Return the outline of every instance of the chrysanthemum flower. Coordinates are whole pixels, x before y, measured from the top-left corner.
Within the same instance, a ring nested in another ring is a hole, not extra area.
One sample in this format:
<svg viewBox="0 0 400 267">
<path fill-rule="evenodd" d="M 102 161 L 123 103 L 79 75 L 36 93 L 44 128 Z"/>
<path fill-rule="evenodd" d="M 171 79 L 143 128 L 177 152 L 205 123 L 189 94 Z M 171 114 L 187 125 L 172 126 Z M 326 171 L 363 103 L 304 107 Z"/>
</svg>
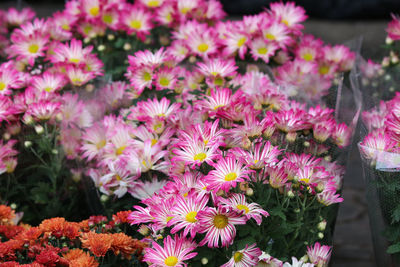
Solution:
<svg viewBox="0 0 400 267">
<path fill-rule="evenodd" d="M 392 20 L 388 25 L 386 31 L 388 33 L 388 37 L 395 41 L 400 39 L 400 18 L 397 16 L 393 14 L 392 15 Z"/>
<path fill-rule="evenodd" d="M 269 216 L 269 213 L 261 208 L 261 206 L 257 203 L 247 203 L 245 195 L 241 194 L 233 194 L 227 198 L 221 198 L 223 197 L 218 198 L 218 203 L 223 207 L 233 210 L 249 219 L 253 218 L 259 226 L 261 224 L 262 220 L 262 216 L 266 217 Z"/>
<path fill-rule="evenodd" d="M 21 88 L 24 84 L 25 83 L 24 76 L 19 72 L 15 69 L 13 61 L 9 61 L 0 65 L 0 94 L 3 95 L 7 95 L 11 94 L 11 90 L 9 89 L 14 89 Z"/>
<path fill-rule="evenodd" d="M 61 103 L 57 102 L 43 101 L 35 103 L 29 105 L 24 117 L 29 116 L 38 121 L 45 121 L 55 117 L 60 111 L 60 109 Z"/>
<path fill-rule="evenodd" d="M 81 267 L 85 267 L 83 266 L 90 267 L 98 267 L 99 263 L 96 261 L 94 257 L 90 256 L 90 254 L 80 249 L 71 249 L 62 257 L 67 260 L 72 266 Z"/>
<path fill-rule="evenodd" d="M 205 210 L 197 212 L 197 218 L 201 227 L 200 233 L 206 233 L 205 238 L 198 244 L 201 246 L 208 244 L 208 247 L 219 247 L 219 241 L 221 241 L 221 246 L 226 247 L 230 245 L 233 241 L 236 235 L 236 231 L 235 224 L 245 224 L 247 220 L 245 217 L 241 216 L 234 212 L 228 211 L 224 208 L 220 207 L 216 208 L 207 207 Z"/>
<path fill-rule="evenodd" d="M 224 78 L 227 77 L 231 77 L 235 75 L 238 67 L 236 66 L 234 61 L 217 59 L 213 59 L 215 60 L 210 60 L 204 63 L 201 62 L 197 63 L 198 69 L 209 81 L 209 83 L 218 86 L 222 86 L 224 82 Z"/>
<path fill-rule="evenodd" d="M 219 145 L 218 143 L 211 146 L 204 145 L 204 142 L 199 142 L 194 140 L 191 142 L 187 142 L 178 146 L 178 149 L 174 149 L 173 152 L 175 155 L 171 160 L 173 164 L 177 164 L 174 162 L 182 162 L 186 165 L 192 166 L 192 168 L 199 166 L 204 162 L 211 164 L 213 160 L 217 157 L 217 152 Z"/>
<path fill-rule="evenodd" d="M 86 248 L 90 250 L 95 256 L 100 257 L 104 257 L 106 253 L 110 250 L 113 242 L 113 239 L 112 234 L 109 234 L 97 233 L 90 231 L 92 232 L 82 233 L 82 234 L 80 238 L 82 244 L 82 248 Z"/>
<path fill-rule="evenodd" d="M 307 16 L 305 14 L 305 10 L 301 7 L 297 6 L 296 7 L 294 2 L 289 2 L 285 3 L 271 3 L 270 8 L 271 12 L 275 18 L 277 18 L 281 23 L 285 24 L 288 28 L 292 30 L 296 33 L 297 33 L 304 27 L 300 23 L 306 20 Z"/>
<path fill-rule="evenodd" d="M 47 48 L 48 40 L 48 36 L 34 35 L 23 37 L 16 39 L 10 47 L 10 56 L 16 56 L 16 60 L 26 60 L 29 65 L 33 66 L 36 58 L 39 57 L 43 57 Z"/>
<path fill-rule="evenodd" d="M 247 164 L 246 165 L 255 170 L 264 168 L 266 166 L 272 166 L 278 161 L 277 158 L 282 152 L 276 147 L 271 145 L 269 141 L 266 142 L 258 142 L 252 147 L 250 151 L 246 151 L 242 149 L 238 148 L 234 148 L 233 151 L 234 154 L 239 156 L 240 160 Z"/>
<path fill-rule="evenodd" d="M 199 224 L 196 217 L 198 212 L 206 207 L 208 200 L 208 196 L 200 196 L 195 193 L 191 193 L 185 198 L 180 195 L 176 195 L 176 201 L 175 205 L 172 210 L 173 217 L 168 223 L 169 226 L 173 226 L 170 233 L 174 234 L 180 230 L 184 228 L 183 235 L 187 236 L 189 232 L 192 238 L 194 238 L 199 228 Z"/>
<path fill-rule="evenodd" d="M 276 43 L 272 42 L 264 42 L 266 41 L 260 38 L 258 38 L 251 41 L 250 46 L 252 57 L 256 60 L 261 59 L 265 62 L 268 63 L 270 59 L 275 53 L 279 47 Z"/>
<path fill-rule="evenodd" d="M 223 267 L 239 267 L 256 266 L 256 265 L 259 261 L 259 257 L 262 253 L 260 249 L 255 246 L 258 244 L 253 244 L 249 246 L 247 243 L 244 249 L 234 252 L 232 258 L 226 263 L 220 266 Z"/>
<path fill-rule="evenodd" d="M 337 189 L 335 184 L 333 181 L 329 181 L 329 182 L 325 184 L 325 187 L 321 193 L 317 194 L 317 197 L 318 201 L 326 206 L 328 206 L 332 204 L 343 202 L 343 198 L 341 198 L 339 194 L 335 194 L 337 193 Z"/>
<path fill-rule="evenodd" d="M 196 256 L 198 254 L 192 252 L 196 248 L 195 246 L 185 247 L 186 243 L 186 240 L 177 236 L 172 237 L 168 235 L 164 240 L 164 245 L 163 247 L 153 241 L 152 244 L 152 248 L 146 248 L 145 251 L 144 261 L 149 262 L 151 266 L 170 266 L 181 267 L 186 266 L 185 261 L 190 259 Z"/>
<path fill-rule="evenodd" d="M 125 11 L 121 13 L 121 22 L 124 26 L 124 27 L 127 31 L 128 34 L 132 34 L 135 33 L 140 39 L 144 40 L 146 35 L 149 34 L 149 33 L 153 26 L 151 22 L 151 14 L 144 9 L 137 7 L 133 7 L 133 5 L 130 9 L 126 9 Z"/>
<path fill-rule="evenodd" d="M 57 73 L 45 72 L 41 75 L 32 77 L 31 83 L 34 88 L 39 91 L 54 92 L 60 90 L 66 83 L 64 76 Z"/>
<path fill-rule="evenodd" d="M 318 242 L 317 242 L 312 246 L 308 246 L 307 249 L 307 255 L 309 259 L 310 262 L 319 267 L 324 267 L 328 266 L 331 254 L 331 247 L 326 245 L 322 245 Z"/>
<path fill-rule="evenodd" d="M 215 33 L 210 29 L 205 31 L 201 32 L 196 31 L 192 32 L 191 36 L 188 37 L 187 43 L 193 54 L 197 55 L 203 58 L 208 58 L 213 54 L 217 52 L 218 46 L 218 40 Z"/>
<path fill-rule="evenodd" d="M 51 62 L 54 63 L 59 63 L 59 62 L 75 64 L 75 65 L 84 64 L 87 57 L 89 55 L 93 48 L 94 47 L 90 46 L 83 48 L 82 41 L 80 40 L 72 39 L 69 45 L 67 42 L 67 44 L 59 43 L 53 51 L 52 55 L 50 57 Z"/>
<path fill-rule="evenodd" d="M 81 68 L 69 65 L 66 68 L 66 76 L 73 86 L 81 86 L 85 84 L 94 78 L 96 76 L 92 73 L 90 73 L 82 70 Z"/>
<path fill-rule="evenodd" d="M 264 39 L 266 43 L 273 42 L 277 44 L 280 48 L 285 48 L 292 42 L 293 42 L 291 37 L 289 35 L 289 31 L 287 27 L 283 24 L 279 23 L 275 21 L 271 21 L 263 27 L 262 32 Z"/>
<path fill-rule="evenodd" d="M 292 257 L 292 263 L 286 262 L 283 264 L 283 267 L 314 267 L 314 264 L 310 263 L 304 263 L 303 261 L 299 260 L 296 259 L 298 258 Z"/>
<path fill-rule="evenodd" d="M 7 24 L 13 27 L 19 26 L 35 17 L 35 12 L 30 8 L 25 8 L 21 10 L 20 11 L 12 7 L 5 12 L 5 20 Z"/>
</svg>

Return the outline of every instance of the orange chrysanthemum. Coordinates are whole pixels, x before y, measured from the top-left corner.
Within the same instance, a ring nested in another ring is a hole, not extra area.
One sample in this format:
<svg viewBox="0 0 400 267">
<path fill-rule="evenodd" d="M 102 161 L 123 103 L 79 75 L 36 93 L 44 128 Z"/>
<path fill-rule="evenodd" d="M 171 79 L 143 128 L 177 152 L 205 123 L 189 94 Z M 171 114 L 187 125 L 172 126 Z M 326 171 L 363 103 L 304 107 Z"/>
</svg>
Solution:
<svg viewBox="0 0 400 267">
<path fill-rule="evenodd" d="M 78 237 L 79 235 L 79 231 L 80 227 L 78 223 L 67 222 L 64 218 L 60 217 L 56 217 L 56 218 L 47 219 L 43 221 L 42 222 L 39 226 L 39 227 L 46 235 L 50 235 L 50 234 L 58 238 L 64 236 L 70 239 L 74 239 Z"/>
<path fill-rule="evenodd" d="M 93 232 L 89 232 L 87 233 L 83 233 L 81 238 L 80 239 L 82 243 L 82 247 L 84 248 L 88 248 L 95 256 L 100 257 L 104 256 L 111 247 L 113 240 L 113 238 L 111 234 L 98 234 Z"/>
<path fill-rule="evenodd" d="M 112 245 L 111 248 L 113 251 L 115 255 L 119 255 L 121 253 L 125 258 L 130 259 L 132 255 L 142 248 L 141 244 L 138 242 L 141 242 L 130 237 L 123 233 L 116 233 L 112 235 L 113 239 Z"/>
<path fill-rule="evenodd" d="M 35 244 L 41 235 L 42 234 L 42 230 L 37 227 L 33 227 L 26 229 L 18 234 L 18 235 L 14 237 L 15 240 L 19 240 L 24 242 L 24 244 L 28 244 L 31 245 Z"/>
<path fill-rule="evenodd" d="M 71 267 L 95 267 L 99 266 L 99 264 L 95 259 L 95 258 L 91 256 L 87 253 L 80 249 L 73 249 L 63 256 L 69 263 Z"/>
<path fill-rule="evenodd" d="M 116 223 L 114 224 L 130 223 L 128 220 L 128 216 L 133 212 L 129 210 L 130 211 L 122 211 L 118 212 L 114 215 L 113 216 L 113 221 Z"/>
<path fill-rule="evenodd" d="M 12 225 L 13 223 L 13 221 L 12 221 L 15 217 L 15 212 L 9 207 L 5 205 L 0 205 L 0 225 Z"/>
</svg>

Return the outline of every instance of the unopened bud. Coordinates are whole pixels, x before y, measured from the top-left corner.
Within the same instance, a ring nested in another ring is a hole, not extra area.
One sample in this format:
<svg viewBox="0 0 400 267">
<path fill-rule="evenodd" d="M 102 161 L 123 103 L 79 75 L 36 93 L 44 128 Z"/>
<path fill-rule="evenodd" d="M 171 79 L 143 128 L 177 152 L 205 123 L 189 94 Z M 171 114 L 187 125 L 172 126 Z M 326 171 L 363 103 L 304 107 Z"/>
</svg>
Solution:
<svg viewBox="0 0 400 267">
<path fill-rule="evenodd" d="M 324 237 L 324 234 L 321 232 L 318 233 L 318 238 L 321 239 L 325 238 Z"/>
<path fill-rule="evenodd" d="M 294 209 L 295 214 L 296 213 L 299 213 L 301 211 L 299 210 L 301 209 L 298 208 Z"/>
<path fill-rule="evenodd" d="M 397 64 L 399 61 L 399 59 L 397 55 L 393 55 L 395 56 L 391 57 L 391 61 L 393 64 Z"/>
<path fill-rule="evenodd" d="M 111 41 L 115 39 L 115 36 L 112 34 L 108 34 L 107 37 L 108 40 Z"/>
<path fill-rule="evenodd" d="M 324 220 L 320 222 L 320 224 L 319 222 L 317 226 L 318 230 L 323 231 L 326 229 L 327 222 L 328 221 Z"/>
<path fill-rule="evenodd" d="M 388 46 L 389 45 L 393 44 L 393 40 L 389 37 L 386 37 L 385 42 Z"/>
<path fill-rule="evenodd" d="M 300 258 L 300 261 L 304 262 L 304 263 L 308 261 L 308 257 L 309 256 L 305 255 L 304 256 Z"/>
<path fill-rule="evenodd" d="M 101 52 L 102 51 L 104 51 L 106 47 L 104 47 L 106 46 L 102 44 L 98 46 L 97 49 L 97 50 Z"/>
<path fill-rule="evenodd" d="M 25 147 L 28 148 L 32 146 L 32 142 L 30 141 L 25 141 L 24 144 Z"/>
<path fill-rule="evenodd" d="M 304 147 L 309 147 L 310 146 L 310 142 L 306 141 L 303 143 Z"/>
<path fill-rule="evenodd" d="M 84 38 L 83 42 L 86 44 L 90 42 L 91 40 L 91 38 L 89 37 L 85 37 L 87 38 Z"/>
<path fill-rule="evenodd" d="M 104 194 L 102 195 L 101 195 L 100 199 L 101 203 L 102 201 L 103 203 L 108 201 L 109 198 L 110 197 Z"/>
<path fill-rule="evenodd" d="M 32 125 L 34 122 L 33 118 L 31 118 L 33 117 L 29 115 L 25 115 L 24 117 L 23 115 L 23 122 L 27 125 Z"/>
<path fill-rule="evenodd" d="M 139 228 L 138 232 L 144 236 L 147 236 L 149 233 L 150 232 L 149 229 L 146 225 L 141 225 Z"/>
<path fill-rule="evenodd" d="M 291 190 L 287 192 L 287 196 L 290 198 L 293 198 L 295 196 L 292 190 Z"/>
<path fill-rule="evenodd" d="M 125 43 L 123 47 L 124 50 L 127 51 L 131 49 L 131 45 L 129 43 Z"/>
<path fill-rule="evenodd" d="M 390 92 L 394 92 L 395 90 L 395 88 L 394 87 L 390 87 L 389 90 Z"/>
<path fill-rule="evenodd" d="M 388 67 L 390 65 L 390 61 L 389 57 L 384 57 L 381 64 L 382 64 L 383 67 Z"/>
<path fill-rule="evenodd" d="M 17 208 L 17 204 L 13 203 L 10 205 L 10 207 L 11 209 L 16 210 Z"/>
<path fill-rule="evenodd" d="M 249 196 L 253 196 L 254 194 L 254 190 L 252 188 L 248 188 L 246 191 L 246 195 Z"/>
<path fill-rule="evenodd" d="M 59 114 L 56 114 L 55 118 L 57 122 L 61 122 L 63 118 L 63 115 L 61 113 L 57 113 Z"/>
<path fill-rule="evenodd" d="M 35 127 L 34 125 L 34 128 L 37 134 L 42 134 L 44 132 L 44 128 L 40 125 L 36 125 Z"/>
<path fill-rule="evenodd" d="M 9 140 L 11 138 L 11 134 L 7 132 L 3 134 L 3 139 L 5 140 Z"/>
<path fill-rule="evenodd" d="M 85 90 L 90 93 L 91 91 L 92 93 L 95 88 L 93 84 L 88 84 L 85 86 Z"/>
<path fill-rule="evenodd" d="M 330 162 L 332 159 L 333 158 L 329 155 L 328 155 L 324 157 L 324 160 L 328 162 Z"/>
<path fill-rule="evenodd" d="M 324 189 L 324 186 L 320 184 L 318 184 L 315 189 L 317 193 L 321 193 Z"/>
<path fill-rule="evenodd" d="M 56 149 L 52 149 L 51 152 L 52 154 L 57 155 L 58 154 L 58 150 Z"/>
<path fill-rule="evenodd" d="M 208 259 L 205 257 L 204 256 L 201 260 L 201 262 L 203 265 L 207 265 L 208 263 Z"/>
<path fill-rule="evenodd" d="M 190 64 L 191 63 L 195 63 L 197 60 L 195 56 L 190 56 L 189 59 Z"/>
</svg>

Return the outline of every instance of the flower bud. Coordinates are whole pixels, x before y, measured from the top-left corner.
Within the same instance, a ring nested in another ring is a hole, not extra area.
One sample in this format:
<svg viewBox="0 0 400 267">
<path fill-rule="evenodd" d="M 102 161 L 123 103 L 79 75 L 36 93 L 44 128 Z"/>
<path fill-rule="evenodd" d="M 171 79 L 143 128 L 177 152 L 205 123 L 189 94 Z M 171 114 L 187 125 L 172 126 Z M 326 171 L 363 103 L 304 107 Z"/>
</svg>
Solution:
<svg viewBox="0 0 400 267">
<path fill-rule="evenodd" d="M 16 210 L 17 208 L 17 204 L 16 203 L 12 203 L 10 206 L 11 209 Z"/>
<path fill-rule="evenodd" d="M 317 193 L 321 193 L 324 189 L 324 186 L 320 184 L 319 183 L 315 189 Z"/>
<path fill-rule="evenodd" d="M 92 84 L 87 84 L 85 88 L 86 91 L 90 93 L 91 92 L 94 90 L 94 85 Z"/>
<path fill-rule="evenodd" d="M 390 61 L 389 57 L 384 57 L 381 64 L 382 64 L 383 67 L 388 67 L 390 65 Z"/>
<path fill-rule="evenodd" d="M 143 225 L 140 226 L 138 232 L 144 236 L 147 236 L 149 233 L 150 232 L 148 227 L 147 226 L 143 224 Z"/>
<path fill-rule="evenodd" d="M 321 239 L 325 238 L 324 237 L 324 234 L 321 232 L 318 233 L 318 238 Z"/>
<path fill-rule="evenodd" d="M 320 222 L 320 224 L 319 222 L 317 226 L 318 230 L 323 231 L 326 229 L 327 222 L 328 221 L 324 220 Z"/>
<path fill-rule="evenodd" d="M 32 142 L 28 140 L 29 141 L 25 141 L 24 144 L 25 148 L 28 148 L 32 146 Z"/>
<path fill-rule="evenodd" d="M 309 256 L 305 255 L 304 256 L 300 258 L 300 261 L 304 262 L 304 263 L 308 261 L 308 257 Z"/>
<path fill-rule="evenodd" d="M 201 262 L 203 265 L 207 265 L 208 263 L 208 259 L 205 257 L 204 256 L 201 260 Z"/>
<path fill-rule="evenodd" d="M 56 114 L 55 118 L 57 122 L 61 122 L 63 118 L 63 117 L 62 113 L 57 113 L 59 114 Z"/>
<path fill-rule="evenodd" d="M 42 134 L 44 132 L 44 128 L 40 125 L 35 125 L 34 128 L 37 134 Z"/>
<path fill-rule="evenodd" d="M 102 44 L 98 46 L 97 48 L 98 52 L 99 50 L 100 52 L 105 50 L 106 49 L 105 45 Z"/>
<path fill-rule="evenodd" d="M 393 64 L 397 64 L 399 61 L 399 59 L 397 55 L 395 55 L 391 57 L 391 61 Z"/>
<path fill-rule="evenodd" d="M 388 46 L 389 45 L 393 44 L 393 41 L 388 35 L 385 40 L 385 42 Z"/>
<path fill-rule="evenodd" d="M 329 155 L 328 155 L 324 157 L 324 160 L 328 162 L 330 162 L 332 159 L 333 158 Z"/>
<path fill-rule="evenodd" d="M 101 194 L 100 201 L 104 203 L 108 201 L 109 197 L 110 196 L 108 196 L 104 194 L 102 196 Z"/>
<path fill-rule="evenodd" d="M 295 213 L 299 213 L 300 211 L 299 207 L 298 209 L 297 207 L 294 211 Z"/>
<path fill-rule="evenodd" d="M 295 196 L 292 190 L 290 190 L 287 192 L 287 196 L 290 198 L 293 198 Z"/>
<path fill-rule="evenodd" d="M 108 40 L 111 41 L 115 39 L 115 36 L 112 34 L 108 34 L 107 37 Z"/>
<path fill-rule="evenodd" d="M 23 122 L 27 125 L 32 125 L 34 122 L 33 118 L 31 117 L 33 116 L 27 115 L 25 114 L 23 117 Z"/>
<path fill-rule="evenodd" d="M 395 92 L 395 88 L 393 86 L 389 88 L 390 93 L 391 92 Z"/>
<path fill-rule="evenodd" d="M 83 41 L 85 44 L 89 43 L 91 40 L 91 38 L 89 37 L 85 37 Z"/>
<path fill-rule="evenodd" d="M 249 196 L 253 196 L 254 192 L 252 188 L 248 188 L 246 191 L 246 195 Z"/>
<path fill-rule="evenodd" d="M 5 140 L 9 140 L 11 138 L 11 134 L 7 132 L 6 131 L 3 135 L 3 139 Z"/>
<path fill-rule="evenodd" d="M 125 43 L 123 47 L 124 50 L 126 51 L 131 50 L 131 45 L 129 43 Z"/>
<path fill-rule="evenodd" d="M 310 147 L 310 142 L 306 141 L 303 143 L 304 147 Z"/>
<path fill-rule="evenodd" d="M 58 154 L 58 150 L 56 149 L 52 149 L 51 152 L 52 154 L 57 155 Z"/>
<path fill-rule="evenodd" d="M 190 64 L 191 63 L 195 63 L 197 60 L 195 56 L 190 56 L 189 59 Z"/>
</svg>

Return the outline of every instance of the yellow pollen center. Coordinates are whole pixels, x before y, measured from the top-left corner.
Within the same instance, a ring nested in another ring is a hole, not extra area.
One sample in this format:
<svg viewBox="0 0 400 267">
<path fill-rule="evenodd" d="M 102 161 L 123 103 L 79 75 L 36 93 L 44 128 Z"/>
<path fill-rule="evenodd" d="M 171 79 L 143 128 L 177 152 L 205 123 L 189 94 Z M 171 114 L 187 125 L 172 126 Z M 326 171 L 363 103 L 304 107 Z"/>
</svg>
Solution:
<svg viewBox="0 0 400 267">
<path fill-rule="evenodd" d="M 186 216 L 186 220 L 191 223 L 193 223 L 197 222 L 197 219 L 195 218 L 197 214 L 197 212 L 196 211 L 193 211 L 189 212 Z"/>
<path fill-rule="evenodd" d="M 49 92 L 53 91 L 53 88 L 52 87 L 46 87 L 43 89 L 47 92 Z"/>
<path fill-rule="evenodd" d="M 71 81 L 74 85 L 80 85 L 82 82 L 83 81 L 79 78 L 72 78 Z"/>
<path fill-rule="evenodd" d="M 61 25 L 61 28 L 64 30 L 69 31 L 70 30 L 70 26 L 68 24 L 65 24 Z"/>
<path fill-rule="evenodd" d="M 311 53 L 307 53 L 303 55 L 303 59 L 307 61 L 309 61 L 313 60 L 314 57 L 313 56 Z"/>
<path fill-rule="evenodd" d="M 176 265 L 178 262 L 178 258 L 174 256 L 170 256 L 166 258 L 164 262 L 166 266 L 176 266 Z"/>
<path fill-rule="evenodd" d="M 327 74 L 329 71 L 330 70 L 328 66 L 323 66 L 319 68 L 319 73 L 323 75 Z"/>
<path fill-rule="evenodd" d="M 173 216 L 169 216 L 166 218 L 166 222 L 169 222 L 172 218 L 173 220 Z M 173 265 L 172 264 L 172 266 L 173 266 Z"/>
<path fill-rule="evenodd" d="M 29 52 L 33 54 L 37 53 L 39 49 L 39 46 L 36 44 L 31 44 L 28 49 Z"/>
<path fill-rule="evenodd" d="M 157 144 L 158 140 L 156 139 L 152 139 L 151 142 L 151 146 L 155 146 L 153 145 Z"/>
<path fill-rule="evenodd" d="M 126 148 L 126 146 L 122 146 L 116 149 L 116 155 L 121 155 L 124 151 Z"/>
<path fill-rule="evenodd" d="M 6 84 L 4 82 L 0 82 L 0 91 L 4 90 L 6 88 Z"/>
<path fill-rule="evenodd" d="M 310 179 L 308 178 L 304 178 L 299 181 L 301 181 L 308 184 L 310 181 Z"/>
<path fill-rule="evenodd" d="M 96 16 L 98 15 L 100 10 L 98 6 L 97 6 L 90 8 L 89 12 L 92 16 Z"/>
<path fill-rule="evenodd" d="M 235 252 L 234 256 L 233 256 L 235 263 L 239 262 L 241 261 L 243 257 L 243 253 L 239 252 Z"/>
<path fill-rule="evenodd" d="M 257 159 L 255 161 L 254 159 L 254 164 L 256 164 L 260 161 Z"/>
<path fill-rule="evenodd" d="M 197 160 L 202 161 L 204 161 L 205 160 L 207 156 L 206 153 L 202 152 L 200 153 L 199 153 L 194 156 L 194 160 L 197 161 Z"/>
<path fill-rule="evenodd" d="M 172 20 L 172 16 L 171 13 L 168 13 L 165 17 L 166 21 L 169 22 Z"/>
<path fill-rule="evenodd" d="M 265 36 L 266 39 L 271 40 L 271 41 L 276 39 L 275 35 L 274 35 L 270 33 L 266 33 Z"/>
<path fill-rule="evenodd" d="M 232 181 L 236 179 L 237 178 L 237 174 L 233 172 L 230 173 L 229 172 L 226 176 L 225 174 L 225 181 Z"/>
<path fill-rule="evenodd" d="M 189 13 L 187 12 L 191 9 L 190 8 L 184 7 L 185 8 L 181 8 L 180 11 L 181 13 L 185 15 L 187 13 Z"/>
<path fill-rule="evenodd" d="M 211 72 L 211 75 L 216 76 L 218 75 L 218 72 L 214 71 L 215 72 Z"/>
<path fill-rule="evenodd" d="M 79 63 L 80 61 L 80 59 L 78 58 L 70 58 L 69 61 L 73 63 Z"/>
<path fill-rule="evenodd" d="M 285 24 L 287 26 L 289 26 L 289 21 L 285 19 L 282 19 L 281 22 Z"/>
<path fill-rule="evenodd" d="M 161 3 L 157 0 L 150 0 L 152 1 L 148 1 L 147 4 L 148 7 L 158 7 L 160 4 Z"/>
<path fill-rule="evenodd" d="M 247 206 L 240 204 L 239 204 L 235 207 L 240 210 L 244 210 L 245 212 L 246 215 L 249 211 L 249 208 Z"/>
<path fill-rule="evenodd" d="M 237 45 L 239 47 L 240 47 L 244 45 L 244 44 L 247 40 L 247 38 L 246 37 L 242 37 L 238 40 Z"/>
<path fill-rule="evenodd" d="M 219 214 L 215 216 L 213 220 L 213 223 L 216 228 L 221 229 L 225 228 L 228 224 L 228 220 L 227 216 L 220 214 Z"/>
<path fill-rule="evenodd" d="M 216 85 L 220 85 L 219 86 L 223 85 L 224 81 L 224 79 L 220 77 L 218 77 L 214 80 L 214 84 Z"/>
<path fill-rule="evenodd" d="M 113 21 L 113 17 L 109 14 L 105 14 L 103 17 L 103 22 L 107 24 L 111 24 Z"/>
<path fill-rule="evenodd" d="M 102 139 L 104 140 L 100 140 L 100 141 L 96 143 L 96 148 L 99 149 L 103 148 L 106 144 L 106 140 Z"/>
<path fill-rule="evenodd" d="M 151 80 L 152 78 L 151 74 L 149 72 L 145 72 L 143 76 L 143 79 L 147 82 Z"/>
<path fill-rule="evenodd" d="M 203 53 L 207 51 L 209 47 L 208 44 L 204 43 L 200 43 L 202 44 L 199 44 L 197 48 L 198 48 L 198 51 Z"/>
<path fill-rule="evenodd" d="M 121 181 L 122 179 L 117 173 L 116 178 L 117 181 Z"/>
<path fill-rule="evenodd" d="M 146 168 L 147 166 L 147 164 L 145 160 L 143 160 L 142 163 Z"/>
<path fill-rule="evenodd" d="M 168 86 L 170 84 L 170 80 L 169 79 L 165 77 L 161 77 L 159 81 L 160 85 L 163 86 Z"/>
<path fill-rule="evenodd" d="M 142 25 L 141 21 L 137 20 L 134 20 L 130 22 L 130 26 L 135 29 L 137 30 L 141 28 L 142 26 Z"/>
<path fill-rule="evenodd" d="M 258 54 L 265 55 L 268 51 L 269 50 L 265 47 L 262 47 L 257 49 Z"/>
<path fill-rule="evenodd" d="M 86 35 L 88 35 L 93 28 L 91 27 L 93 26 L 87 25 L 85 26 L 84 26 L 83 30 Z"/>
</svg>

